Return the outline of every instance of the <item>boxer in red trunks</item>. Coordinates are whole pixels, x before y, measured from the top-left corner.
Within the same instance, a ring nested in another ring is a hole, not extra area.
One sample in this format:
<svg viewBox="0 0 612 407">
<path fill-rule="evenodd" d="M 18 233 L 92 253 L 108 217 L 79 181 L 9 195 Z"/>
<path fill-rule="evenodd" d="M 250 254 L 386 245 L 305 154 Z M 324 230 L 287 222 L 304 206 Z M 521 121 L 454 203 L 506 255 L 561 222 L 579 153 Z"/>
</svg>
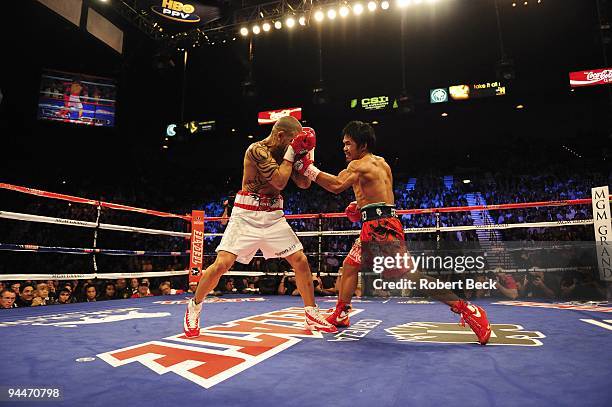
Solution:
<svg viewBox="0 0 612 407">
<path fill-rule="evenodd" d="M 294 168 L 299 172 L 325 189 L 336 194 L 352 187 L 357 199 L 346 208 L 347 217 L 354 222 L 363 221 L 360 235 L 343 263 L 342 279 L 338 301 L 334 311 L 326 320 L 339 327 L 349 326 L 350 301 L 357 286 L 358 272 L 361 266 L 361 244 L 367 242 L 386 242 L 382 245 L 377 245 L 384 250 L 402 254 L 406 252 L 403 227 L 396 215 L 393 191 L 393 181 L 391 169 L 384 159 L 372 153 L 376 142 L 374 130 L 369 124 L 353 120 L 347 124 L 343 130 L 344 153 L 349 166 L 336 176 L 321 171 L 314 166 L 308 155 L 295 162 Z M 461 315 L 461 323 L 467 322 L 478 338 L 479 342 L 483 345 L 487 343 L 491 334 L 491 329 L 484 309 L 460 299 L 450 290 L 429 290 L 432 297 L 449 305 L 452 311 Z M 426 279 L 435 282 L 436 280 L 417 270 L 389 270 L 390 274 L 383 274 L 387 278 L 391 273 L 395 278 L 398 273 L 412 280 Z"/>
</svg>

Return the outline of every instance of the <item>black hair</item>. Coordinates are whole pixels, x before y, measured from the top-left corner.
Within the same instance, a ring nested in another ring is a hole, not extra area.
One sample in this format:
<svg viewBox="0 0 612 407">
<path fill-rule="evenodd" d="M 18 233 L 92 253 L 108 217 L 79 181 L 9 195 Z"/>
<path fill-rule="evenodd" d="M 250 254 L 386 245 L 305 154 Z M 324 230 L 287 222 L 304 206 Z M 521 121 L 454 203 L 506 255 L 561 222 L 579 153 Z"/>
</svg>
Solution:
<svg viewBox="0 0 612 407">
<path fill-rule="evenodd" d="M 36 288 L 33 284 L 29 283 L 24 283 L 24 284 L 20 286 L 20 293 L 23 293 L 25 289 L 26 288 L 31 286 L 34 291 Z"/>
<path fill-rule="evenodd" d="M 376 147 L 376 138 L 374 130 L 372 126 L 368 123 L 363 122 L 359 121 L 350 121 L 344 128 L 342 132 L 342 136 L 347 136 L 354 140 L 358 148 L 365 146 L 368 152 L 373 152 Z"/>
<path fill-rule="evenodd" d="M 0 297 L 4 295 L 5 292 L 12 293 L 10 294 L 15 294 L 14 291 L 7 289 L 3 289 L 5 290 L 0 291 Z"/>
</svg>

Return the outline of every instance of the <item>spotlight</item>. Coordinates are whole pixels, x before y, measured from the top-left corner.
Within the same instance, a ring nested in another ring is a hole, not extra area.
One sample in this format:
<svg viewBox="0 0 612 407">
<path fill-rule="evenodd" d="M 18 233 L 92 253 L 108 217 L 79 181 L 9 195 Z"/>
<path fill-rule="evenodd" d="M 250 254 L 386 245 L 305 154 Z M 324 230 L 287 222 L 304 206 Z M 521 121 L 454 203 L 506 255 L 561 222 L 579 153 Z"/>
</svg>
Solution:
<svg viewBox="0 0 612 407">
<path fill-rule="evenodd" d="M 397 2 L 397 6 L 401 8 L 405 7 L 412 4 L 412 0 L 398 0 Z"/>
<path fill-rule="evenodd" d="M 349 14 L 349 8 L 346 6 L 341 6 L 339 10 L 339 12 L 340 16 L 344 18 L 345 17 Z"/>
<path fill-rule="evenodd" d="M 329 9 L 327 13 L 327 17 L 331 20 L 335 19 L 337 14 L 336 10 L 334 9 Z"/>
<path fill-rule="evenodd" d="M 367 5 L 369 11 L 371 12 L 375 11 L 377 7 L 377 3 L 373 1 L 369 1 Z"/>
<path fill-rule="evenodd" d="M 313 98 L 312 100 L 313 104 L 317 105 L 321 105 L 326 104 L 330 102 L 330 98 L 326 88 L 325 89 L 324 83 L 321 79 L 317 84 L 313 90 Z"/>
<path fill-rule="evenodd" d="M 266 22 L 266 23 L 262 24 L 264 25 L 262 26 L 264 31 L 266 32 L 270 31 L 271 27 L 271 25 L 270 24 Z"/>
<path fill-rule="evenodd" d="M 320 10 L 317 10 L 314 16 L 316 21 L 320 22 L 323 21 L 324 17 L 324 13 Z"/>
<path fill-rule="evenodd" d="M 255 83 L 252 79 L 248 79 L 242 83 L 242 92 L 243 96 L 247 99 L 253 99 L 257 97 L 257 91 Z"/>
<path fill-rule="evenodd" d="M 240 30 L 240 34 L 243 36 L 247 36 L 249 32 L 247 28 L 246 27 L 242 27 Z"/>
<path fill-rule="evenodd" d="M 381 2 L 381 7 L 383 10 L 387 10 L 389 7 L 389 2 L 385 0 Z"/>
<path fill-rule="evenodd" d="M 353 10 L 354 14 L 359 15 L 364 11 L 363 5 L 361 3 L 357 3 L 353 6 Z"/>
<path fill-rule="evenodd" d="M 471 183 L 471 180 L 469 179 L 464 179 L 462 182 L 465 184 L 467 184 Z"/>
<path fill-rule="evenodd" d="M 516 106 L 516 109 L 520 109 L 518 110 L 523 109 L 524 109 L 524 105 L 520 104 Z"/>
<path fill-rule="evenodd" d="M 306 24 L 306 18 L 305 16 L 301 16 L 298 21 L 301 26 L 305 26 Z"/>
<path fill-rule="evenodd" d="M 447 117 L 448 115 L 449 114 L 445 112 L 440 115 L 443 117 Z"/>
<path fill-rule="evenodd" d="M 282 27 L 282 23 L 279 21 L 275 21 L 274 24 L 275 29 L 281 29 Z"/>
<path fill-rule="evenodd" d="M 515 68 L 512 60 L 506 57 L 501 60 L 498 64 L 496 68 L 497 74 L 497 79 L 507 82 L 516 78 Z"/>
<path fill-rule="evenodd" d="M 295 19 L 291 17 L 290 17 L 286 19 L 285 23 L 288 28 L 293 28 L 295 25 Z"/>
<path fill-rule="evenodd" d="M 261 33 L 259 32 L 261 31 L 259 26 L 258 25 L 254 25 L 252 28 L 252 32 L 257 35 L 257 34 Z"/>
</svg>

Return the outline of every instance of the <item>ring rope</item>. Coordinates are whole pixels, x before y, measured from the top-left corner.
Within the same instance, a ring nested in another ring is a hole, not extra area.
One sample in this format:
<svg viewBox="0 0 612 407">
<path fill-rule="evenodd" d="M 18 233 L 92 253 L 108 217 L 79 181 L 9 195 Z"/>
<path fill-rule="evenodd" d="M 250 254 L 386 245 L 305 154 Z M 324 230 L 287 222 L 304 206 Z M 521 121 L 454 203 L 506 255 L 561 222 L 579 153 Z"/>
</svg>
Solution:
<svg viewBox="0 0 612 407">
<path fill-rule="evenodd" d="M 35 189 L 4 183 L 0 183 L 0 188 L 32 195 L 78 203 L 99 206 L 107 208 L 125 211 L 136 212 L 161 217 L 166 217 L 182 219 L 187 221 L 191 221 L 191 215 L 181 215 L 153 210 L 134 207 L 130 206 L 95 200 L 56 193 Z"/>
<path fill-rule="evenodd" d="M 0 243 L 0 251 L 22 251 L 33 252 L 52 253 L 75 254 L 93 254 L 116 255 L 141 256 L 170 256 L 174 257 L 181 256 L 188 256 L 190 251 L 183 252 L 179 251 L 152 251 L 130 250 L 113 249 L 91 248 L 78 248 L 66 247 L 46 246 L 22 244 L 12 244 Z"/>
<path fill-rule="evenodd" d="M 19 213 L 4 211 L 0 211 L 0 218 L 43 223 L 57 224 L 90 228 L 138 233 L 159 235 L 163 235 L 190 238 L 191 234 L 189 233 L 155 229 L 142 228 L 130 226 L 91 222 L 67 219 L 59 218 L 55 218 L 37 215 Z"/>
</svg>

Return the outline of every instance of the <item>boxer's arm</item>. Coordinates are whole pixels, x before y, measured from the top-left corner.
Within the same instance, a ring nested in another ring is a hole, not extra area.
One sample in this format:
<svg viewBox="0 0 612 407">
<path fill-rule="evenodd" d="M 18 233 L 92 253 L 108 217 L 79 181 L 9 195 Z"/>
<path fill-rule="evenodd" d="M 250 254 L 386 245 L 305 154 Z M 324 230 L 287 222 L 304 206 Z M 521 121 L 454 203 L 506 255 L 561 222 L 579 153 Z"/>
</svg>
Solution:
<svg viewBox="0 0 612 407">
<path fill-rule="evenodd" d="M 308 178 L 303 175 L 302 175 L 295 171 L 292 171 L 291 176 L 291 178 L 298 187 L 302 189 L 307 189 L 311 186 L 311 182 Z"/>
<path fill-rule="evenodd" d="M 253 144 L 247 152 L 247 156 L 255 165 L 260 174 L 270 185 L 279 190 L 284 189 L 291 175 L 293 168 L 292 163 L 285 160 L 279 165 L 274 159 L 267 147 L 257 144 Z"/>
<path fill-rule="evenodd" d="M 337 194 L 341 193 L 354 185 L 358 180 L 358 174 L 356 171 L 356 165 L 352 161 L 346 169 L 342 170 L 337 176 L 321 171 L 317 176 L 315 182 L 328 191 Z"/>
</svg>

